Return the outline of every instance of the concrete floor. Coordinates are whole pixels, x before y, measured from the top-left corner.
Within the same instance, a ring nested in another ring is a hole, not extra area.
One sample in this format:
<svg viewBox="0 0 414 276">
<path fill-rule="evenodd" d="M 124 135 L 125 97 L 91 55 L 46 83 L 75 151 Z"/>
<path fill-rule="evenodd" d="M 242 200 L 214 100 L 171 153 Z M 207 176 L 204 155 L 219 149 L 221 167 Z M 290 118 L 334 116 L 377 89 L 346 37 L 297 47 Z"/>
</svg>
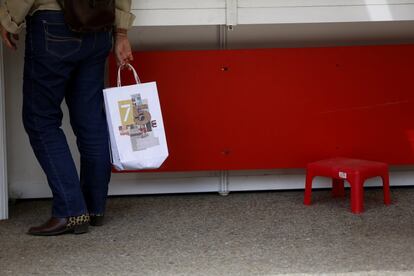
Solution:
<svg viewBox="0 0 414 276">
<path fill-rule="evenodd" d="M 308 275 L 312 274 L 339 275 L 414 275 L 414 189 L 402 188 L 392 190 L 394 204 L 388 208 L 383 205 L 381 190 L 368 189 L 365 197 L 366 211 L 362 216 L 349 213 L 349 199 L 331 199 L 329 191 L 318 191 L 314 193 L 314 205 L 306 208 L 302 203 L 303 191 L 283 192 L 233 193 L 226 197 L 213 194 L 122 197 L 110 198 L 108 205 L 107 224 L 99 228 L 91 228 L 89 234 L 52 237 L 35 237 L 24 234 L 28 227 L 48 219 L 50 200 L 19 201 L 11 207 L 11 220 L 0 222 L 0 275 L 211 275 L 276 275 L 281 274 Z"/>
</svg>

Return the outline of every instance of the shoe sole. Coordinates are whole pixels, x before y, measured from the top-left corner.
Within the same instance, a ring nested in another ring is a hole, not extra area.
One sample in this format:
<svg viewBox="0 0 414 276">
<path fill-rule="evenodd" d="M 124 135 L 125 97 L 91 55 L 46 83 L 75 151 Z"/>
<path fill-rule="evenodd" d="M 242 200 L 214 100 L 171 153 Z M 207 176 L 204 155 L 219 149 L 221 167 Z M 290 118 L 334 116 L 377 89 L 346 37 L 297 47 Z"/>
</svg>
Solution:
<svg viewBox="0 0 414 276">
<path fill-rule="evenodd" d="M 32 233 L 28 232 L 27 234 L 37 236 L 54 236 L 72 233 L 76 235 L 83 234 L 88 232 L 88 224 L 84 224 L 82 225 L 77 225 L 70 229 L 65 229 L 60 231 L 54 232 L 37 232 L 39 233 L 34 232 Z"/>
</svg>

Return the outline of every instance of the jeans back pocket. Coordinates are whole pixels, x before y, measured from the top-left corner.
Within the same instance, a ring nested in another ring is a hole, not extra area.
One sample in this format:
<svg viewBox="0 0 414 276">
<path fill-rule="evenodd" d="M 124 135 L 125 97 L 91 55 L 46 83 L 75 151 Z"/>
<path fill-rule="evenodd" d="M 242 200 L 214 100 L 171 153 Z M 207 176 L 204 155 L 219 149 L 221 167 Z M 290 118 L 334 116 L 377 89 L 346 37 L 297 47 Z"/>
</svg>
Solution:
<svg viewBox="0 0 414 276">
<path fill-rule="evenodd" d="M 80 50 L 82 43 L 82 39 L 80 35 L 70 30 L 65 23 L 54 23 L 43 21 L 44 29 L 45 33 L 46 47 L 46 51 L 52 55 L 62 58 L 64 58 L 74 54 Z"/>
</svg>

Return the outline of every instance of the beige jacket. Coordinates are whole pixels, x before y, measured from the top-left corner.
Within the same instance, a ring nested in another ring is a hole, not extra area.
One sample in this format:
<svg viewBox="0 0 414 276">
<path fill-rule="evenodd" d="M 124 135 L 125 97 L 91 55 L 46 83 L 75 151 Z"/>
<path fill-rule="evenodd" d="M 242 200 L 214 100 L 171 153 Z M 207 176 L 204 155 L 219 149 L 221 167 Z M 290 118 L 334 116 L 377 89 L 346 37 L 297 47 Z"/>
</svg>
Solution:
<svg viewBox="0 0 414 276">
<path fill-rule="evenodd" d="M 25 26 L 25 16 L 34 14 L 37 10 L 62 10 L 56 0 L 4 0 L 0 7 L 0 23 L 8 32 L 18 34 Z M 131 27 L 135 17 L 131 12 L 131 0 L 115 0 L 116 6 L 116 17 L 115 24 L 117 28 L 127 29 Z"/>
</svg>

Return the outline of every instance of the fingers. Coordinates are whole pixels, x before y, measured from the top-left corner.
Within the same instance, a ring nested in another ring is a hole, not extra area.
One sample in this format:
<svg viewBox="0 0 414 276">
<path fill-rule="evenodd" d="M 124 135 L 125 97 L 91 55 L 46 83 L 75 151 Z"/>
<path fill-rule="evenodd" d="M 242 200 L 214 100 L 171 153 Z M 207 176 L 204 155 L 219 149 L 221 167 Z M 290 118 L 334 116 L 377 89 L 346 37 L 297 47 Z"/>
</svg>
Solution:
<svg viewBox="0 0 414 276">
<path fill-rule="evenodd" d="M 120 58 L 118 63 L 123 66 L 128 64 L 132 62 L 134 60 L 128 56 L 126 57 L 122 57 Z"/>
<path fill-rule="evenodd" d="M 15 51 L 17 49 L 17 45 L 16 44 L 12 39 L 12 36 L 9 32 L 7 36 L 8 38 L 8 40 L 12 46 L 12 47 Z"/>
<path fill-rule="evenodd" d="M 128 38 L 125 36 L 119 36 L 121 37 L 117 37 L 116 41 L 115 52 L 118 66 L 123 66 L 133 61 L 133 56 L 130 44 Z"/>
<path fill-rule="evenodd" d="M 7 47 L 13 50 L 16 50 L 17 48 L 16 44 L 12 41 L 11 36 L 11 35 L 8 31 L 3 28 L 1 28 L 1 36 L 4 42 Z M 18 35 L 13 35 L 13 37 L 18 39 Z"/>
<path fill-rule="evenodd" d="M 129 50 L 122 50 L 120 51 L 119 60 L 122 65 L 123 65 L 127 64 L 133 61 L 133 56 L 131 51 Z"/>
<path fill-rule="evenodd" d="M 123 62 L 124 65 L 130 64 L 133 60 L 133 56 L 131 52 L 129 52 L 124 59 Z M 128 69 L 128 70 L 132 70 L 129 66 Z"/>
<path fill-rule="evenodd" d="M 126 57 L 117 57 L 117 62 L 118 66 L 124 66 L 130 63 L 130 60 Z"/>
<path fill-rule="evenodd" d="M 123 51 L 121 50 L 123 49 L 116 49 L 116 54 L 117 62 L 118 66 L 124 66 L 126 62 L 124 61 L 126 61 L 126 57 Z"/>
<path fill-rule="evenodd" d="M 132 62 L 134 59 L 132 52 L 131 51 L 127 57 L 128 62 Z"/>
<path fill-rule="evenodd" d="M 16 45 L 12 42 L 8 33 L 2 33 L 2 37 L 4 42 L 9 49 L 15 50 L 17 49 Z"/>
</svg>

